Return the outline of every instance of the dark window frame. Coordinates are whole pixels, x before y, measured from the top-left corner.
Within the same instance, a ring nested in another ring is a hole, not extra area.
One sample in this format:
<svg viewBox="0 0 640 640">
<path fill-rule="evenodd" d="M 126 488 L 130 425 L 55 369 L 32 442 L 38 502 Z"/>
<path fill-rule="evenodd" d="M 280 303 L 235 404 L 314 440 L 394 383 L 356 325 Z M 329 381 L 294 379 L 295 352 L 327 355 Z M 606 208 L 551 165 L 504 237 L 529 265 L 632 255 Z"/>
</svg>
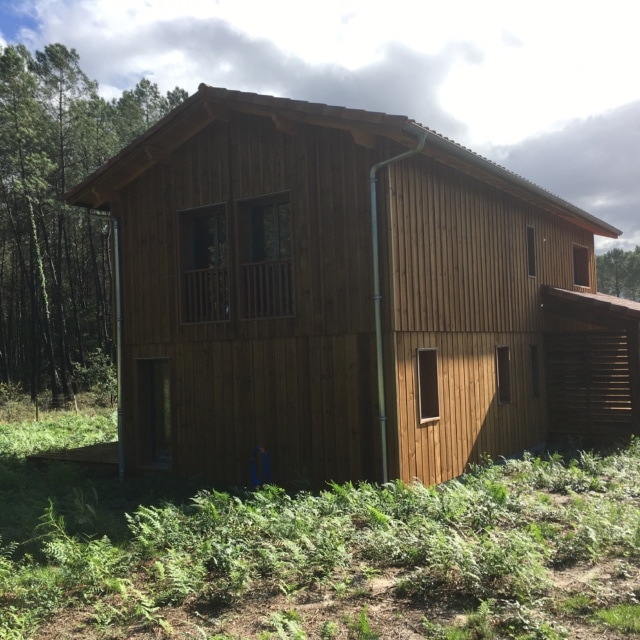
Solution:
<svg viewBox="0 0 640 640">
<path fill-rule="evenodd" d="M 227 203 L 217 203 L 178 211 L 179 256 L 181 273 L 180 310 L 181 322 L 188 324 L 207 322 L 225 322 L 231 320 L 230 259 L 229 224 Z"/>
<path fill-rule="evenodd" d="M 498 404 L 502 405 L 511 403 L 513 399 L 512 388 L 511 359 L 510 346 L 502 344 L 496 346 L 495 356 L 496 360 L 496 380 Z"/>
<path fill-rule="evenodd" d="M 531 371 L 532 379 L 532 396 L 535 398 L 541 397 L 540 363 L 540 357 L 539 355 L 540 351 L 537 344 L 530 344 L 530 351 Z"/>
<path fill-rule="evenodd" d="M 590 249 L 586 246 L 575 243 L 573 245 L 573 265 L 574 285 L 587 288 L 591 286 L 590 269 Z"/>
<path fill-rule="evenodd" d="M 293 229 L 294 217 L 290 190 L 239 200 L 236 204 L 236 236 L 238 263 L 238 297 L 239 319 L 252 320 L 295 317 L 295 291 L 293 275 L 294 254 Z"/>
<path fill-rule="evenodd" d="M 425 348 L 417 348 L 417 359 L 418 417 L 420 424 L 424 424 L 440 420 L 439 375 L 438 357 L 437 348 Z"/>
<path fill-rule="evenodd" d="M 534 278 L 537 276 L 536 253 L 535 246 L 535 228 L 531 225 L 527 225 L 526 228 L 527 260 L 527 271 L 529 277 Z"/>
</svg>

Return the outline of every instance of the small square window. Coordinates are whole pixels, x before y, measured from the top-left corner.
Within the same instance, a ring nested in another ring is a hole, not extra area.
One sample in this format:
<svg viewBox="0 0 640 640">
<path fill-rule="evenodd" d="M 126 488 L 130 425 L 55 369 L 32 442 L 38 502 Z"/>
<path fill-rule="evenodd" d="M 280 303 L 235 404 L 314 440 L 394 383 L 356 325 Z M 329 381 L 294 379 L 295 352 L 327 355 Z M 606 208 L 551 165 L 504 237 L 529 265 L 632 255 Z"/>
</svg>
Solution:
<svg viewBox="0 0 640 640">
<path fill-rule="evenodd" d="M 496 346 L 496 372 L 497 380 L 498 400 L 499 404 L 511 403 L 512 399 L 512 390 L 510 364 L 510 347 L 505 345 Z"/>
<path fill-rule="evenodd" d="M 589 268 L 589 249 L 586 247 L 574 244 L 573 249 L 574 284 L 579 286 L 588 287 L 590 286 Z"/>
<path fill-rule="evenodd" d="M 419 397 L 418 396 L 420 422 L 422 423 L 440 418 L 439 417 L 438 371 L 437 349 L 424 349 L 420 348 L 417 352 Z"/>
</svg>

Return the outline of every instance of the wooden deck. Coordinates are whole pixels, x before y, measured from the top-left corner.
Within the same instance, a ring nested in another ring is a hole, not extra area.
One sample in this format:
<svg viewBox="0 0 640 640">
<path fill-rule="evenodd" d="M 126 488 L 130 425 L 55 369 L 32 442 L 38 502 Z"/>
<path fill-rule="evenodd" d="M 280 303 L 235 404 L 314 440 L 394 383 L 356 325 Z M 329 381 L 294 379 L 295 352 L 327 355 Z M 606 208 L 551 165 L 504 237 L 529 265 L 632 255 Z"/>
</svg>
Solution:
<svg viewBox="0 0 640 640">
<path fill-rule="evenodd" d="M 28 460 L 35 461 L 44 461 L 53 460 L 74 462 L 88 465 L 113 466 L 118 467 L 118 442 L 111 442 L 64 450 L 44 452 L 28 456 Z"/>
</svg>

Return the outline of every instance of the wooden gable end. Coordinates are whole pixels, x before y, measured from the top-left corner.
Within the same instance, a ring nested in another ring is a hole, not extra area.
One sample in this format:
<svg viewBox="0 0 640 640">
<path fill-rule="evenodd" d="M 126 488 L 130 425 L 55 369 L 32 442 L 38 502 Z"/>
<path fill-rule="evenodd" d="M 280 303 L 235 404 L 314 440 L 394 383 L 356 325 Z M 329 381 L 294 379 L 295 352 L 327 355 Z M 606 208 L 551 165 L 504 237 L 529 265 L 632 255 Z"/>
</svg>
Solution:
<svg viewBox="0 0 640 640">
<path fill-rule="evenodd" d="M 172 392 L 173 471 L 183 476 L 196 474 L 221 482 L 247 483 L 248 460 L 254 446 L 262 443 L 270 452 L 276 482 L 287 485 L 306 474 L 309 480 L 375 478 L 379 468 L 379 441 L 367 431 L 375 429 L 375 368 L 367 171 L 376 159 L 372 151 L 356 143 L 349 131 L 303 124 L 290 131 L 261 114 L 235 113 L 226 121 L 216 119 L 176 148 L 167 161 L 152 166 L 120 190 L 111 210 L 121 221 L 125 354 L 125 412 L 128 425 L 144 424 L 138 399 L 143 392 L 145 362 L 166 359 Z M 293 243 L 295 313 L 287 317 L 245 318 L 239 314 L 243 247 L 248 241 L 241 217 L 253 202 L 275 197 L 284 193 L 290 202 Z M 210 207 L 225 213 L 227 234 L 230 299 L 229 315 L 212 322 L 185 322 L 181 307 L 184 296 L 181 238 L 181 218 Z M 127 467 L 134 469 L 144 464 L 146 443 L 142 430 L 132 428 L 126 434 Z"/>
</svg>

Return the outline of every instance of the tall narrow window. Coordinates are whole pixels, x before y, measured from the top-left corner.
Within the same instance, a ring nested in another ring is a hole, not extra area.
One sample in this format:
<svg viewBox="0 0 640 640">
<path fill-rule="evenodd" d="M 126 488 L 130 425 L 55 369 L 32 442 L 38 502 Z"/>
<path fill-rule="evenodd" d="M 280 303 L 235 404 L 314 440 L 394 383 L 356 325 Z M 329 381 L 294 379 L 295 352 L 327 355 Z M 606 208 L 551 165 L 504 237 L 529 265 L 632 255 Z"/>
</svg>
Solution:
<svg viewBox="0 0 640 640">
<path fill-rule="evenodd" d="M 574 279 L 574 284 L 579 286 L 590 287 L 589 266 L 589 249 L 586 247 L 578 245 L 573 245 L 573 257 Z"/>
<path fill-rule="evenodd" d="M 419 398 L 418 396 L 420 422 L 423 423 L 439 418 L 438 370 L 437 361 L 437 349 L 418 349 L 417 353 L 418 373 L 418 384 Z"/>
<path fill-rule="evenodd" d="M 169 359 L 142 359 L 137 361 L 138 413 L 137 417 L 140 437 L 139 443 L 140 463 L 164 467 L 170 466 L 172 449 L 171 444 L 171 413 L 170 392 Z"/>
<path fill-rule="evenodd" d="M 242 318 L 249 319 L 294 316 L 294 301 L 292 247 L 292 225 L 289 193 L 263 199 L 248 201 L 240 204 L 238 214 L 240 265 L 240 298 Z"/>
<path fill-rule="evenodd" d="M 539 358 L 538 345 L 531 345 L 530 348 L 531 365 L 532 385 L 532 393 L 534 397 L 540 397 L 540 379 Z"/>
<path fill-rule="evenodd" d="M 180 212 L 180 232 L 182 275 L 182 320 L 187 323 L 223 321 L 229 319 L 230 307 L 227 232 L 226 211 L 224 205 L 219 205 Z"/>
<path fill-rule="evenodd" d="M 496 347 L 496 369 L 498 396 L 498 400 L 499 404 L 503 404 L 511 402 L 512 398 L 511 372 L 510 363 L 510 350 L 509 346 L 502 345 Z"/>
<path fill-rule="evenodd" d="M 531 277 L 536 277 L 536 264 L 535 241 L 535 231 L 533 226 L 527 226 L 526 229 L 527 253 L 527 263 L 528 275 Z"/>
</svg>

